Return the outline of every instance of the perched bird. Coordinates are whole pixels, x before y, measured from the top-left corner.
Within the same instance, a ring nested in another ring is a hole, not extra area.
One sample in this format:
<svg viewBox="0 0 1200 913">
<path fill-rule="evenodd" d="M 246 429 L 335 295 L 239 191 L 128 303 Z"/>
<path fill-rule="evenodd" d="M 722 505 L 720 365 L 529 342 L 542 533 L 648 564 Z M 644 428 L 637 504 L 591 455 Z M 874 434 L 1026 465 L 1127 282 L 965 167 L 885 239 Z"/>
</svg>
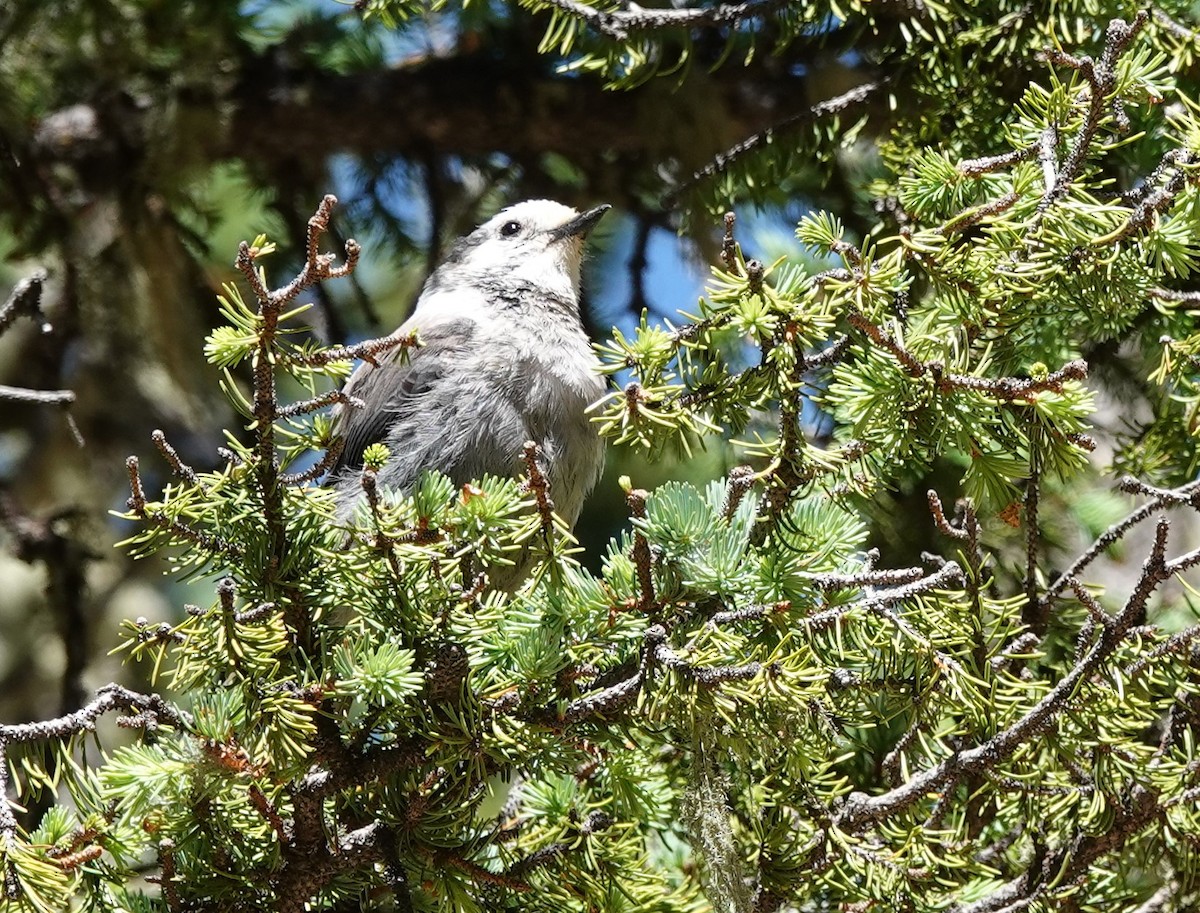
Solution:
<svg viewBox="0 0 1200 913">
<path fill-rule="evenodd" d="M 579 310 L 581 265 L 585 236 L 610 207 L 603 205 L 582 213 L 550 200 L 533 200 L 512 205 L 454 244 L 425 284 L 413 314 L 396 332 L 403 335 L 416 330 L 421 345 L 402 357 L 360 366 L 348 381 L 344 391 L 362 402 L 362 408 L 337 407 L 333 428 L 345 444 L 329 481 L 338 491 L 340 514 L 348 516 L 362 495 L 359 474 L 364 448 L 379 441 L 392 453 L 376 479 L 381 489 L 407 491 L 423 470 L 439 470 L 460 486 L 485 475 L 514 476 L 523 470 L 523 445 L 530 440 L 539 445 L 552 499 L 560 516 L 572 526 L 603 467 L 603 445 L 584 410 L 605 392 L 596 357 L 582 326 Z"/>
</svg>

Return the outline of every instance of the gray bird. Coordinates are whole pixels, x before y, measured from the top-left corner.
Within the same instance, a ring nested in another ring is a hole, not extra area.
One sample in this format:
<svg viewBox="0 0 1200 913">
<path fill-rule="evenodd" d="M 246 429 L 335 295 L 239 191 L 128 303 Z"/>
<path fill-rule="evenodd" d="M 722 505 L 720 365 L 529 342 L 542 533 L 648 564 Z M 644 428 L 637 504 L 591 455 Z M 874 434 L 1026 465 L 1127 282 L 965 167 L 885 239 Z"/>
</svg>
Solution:
<svg viewBox="0 0 1200 913">
<path fill-rule="evenodd" d="M 334 432 L 344 439 L 344 449 L 330 479 L 339 494 L 339 514 L 346 518 L 362 496 L 358 473 L 366 446 L 382 441 L 392 453 L 376 479 L 381 488 L 406 492 L 423 470 L 439 470 L 459 486 L 484 475 L 513 476 L 523 471 L 522 450 L 526 440 L 539 444 L 557 513 L 572 526 L 603 467 L 603 445 L 584 410 L 605 392 L 597 360 L 582 326 L 579 310 L 581 265 L 585 236 L 610 207 L 600 206 L 582 213 L 550 200 L 532 200 L 510 206 L 455 244 L 425 284 L 413 314 L 396 332 L 401 335 L 417 331 L 421 346 L 409 351 L 407 360 L 390 358 L 377 366 L 362 364 L 349 379 L 344 392 L 362 401 L 363 408 L 338 407 L 334 415 Z"/>
</svg>

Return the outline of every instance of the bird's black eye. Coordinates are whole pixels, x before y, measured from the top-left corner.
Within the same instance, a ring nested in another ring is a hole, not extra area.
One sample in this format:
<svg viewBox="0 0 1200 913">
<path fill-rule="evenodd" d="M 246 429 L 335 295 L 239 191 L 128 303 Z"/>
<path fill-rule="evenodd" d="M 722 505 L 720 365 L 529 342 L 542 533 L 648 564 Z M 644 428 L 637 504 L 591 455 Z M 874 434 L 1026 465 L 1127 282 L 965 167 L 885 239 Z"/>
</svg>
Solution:
<svg viewBox="0 0 1200 913">
<path fill-rule="evenodd" d="M 513 237 L 521 231 L 522 227 L 521 223 L 514 221 L 507 221 L 501 227 L 500 232 L 503 237 Z"/>
</svg>

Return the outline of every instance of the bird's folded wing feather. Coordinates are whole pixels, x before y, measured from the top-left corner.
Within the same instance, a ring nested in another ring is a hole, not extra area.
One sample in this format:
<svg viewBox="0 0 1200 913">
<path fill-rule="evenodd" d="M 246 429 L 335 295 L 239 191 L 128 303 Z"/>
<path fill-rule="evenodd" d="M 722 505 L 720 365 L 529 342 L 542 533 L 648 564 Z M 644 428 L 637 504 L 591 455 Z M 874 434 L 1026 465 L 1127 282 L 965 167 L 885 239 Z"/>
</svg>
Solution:
<svg viewBox="0 0 1200 913">
<path fill-rule="evenodd" d="M 396 331 L 404 335 L 416 328 L 420 345 L 409 351 L 406 360 L 394 356 L 376 366 L 368 364 L 359 365 L 343 391 L 363 402 L 361 407 L 341 406 L 334 412 L 333 431 L 345 442 L 341 454 L 329 477 L 333 479 L 347 469 L 361 468 L 363 451 L 371 444 L 384 441 L 391 427 L 413 410 L 422 396 L 435 388 L 447 373 L 455 370 L 477 329 L 476 324 L 467 317 L 421 323 L 417 315 Z"/>
</svg>

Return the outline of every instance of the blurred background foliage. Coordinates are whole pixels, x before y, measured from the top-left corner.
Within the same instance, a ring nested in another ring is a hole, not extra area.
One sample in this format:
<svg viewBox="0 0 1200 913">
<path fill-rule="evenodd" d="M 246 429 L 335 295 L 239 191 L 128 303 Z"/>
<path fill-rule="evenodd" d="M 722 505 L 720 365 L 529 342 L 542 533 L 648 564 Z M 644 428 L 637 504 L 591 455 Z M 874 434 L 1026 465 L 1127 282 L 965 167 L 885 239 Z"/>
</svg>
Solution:
<svg viewBox="0 0 1200 913">
<path fill-rule="evenodd" d="M 69 409 L 0 400 L 0 651 L 0 719 L 28 719 L 71 708 L 85 692 L 122 674 L 103 659 L 119 617 L 165 617 L 184 601 L 156 562 L 134 563 L 110 546 L 130 531 L 109 513 L 125 506 L 125 455 L 151 451 L 150 432 L 160 427 L 196 469 L 215 467 L 222 429 L 236 425 L 201 354 L 204 335 L 218 322 L 216 291 L 230 278 L 237 241 L 265 232 L 284 249 L 272 269 L 289 275 L 306 219 L 324 192 L 340 196 L 334 235 L 363 242 L 364 259 L 353 280 L 318 289 L 315 335 L 324 341 L 356 340 L 389 332 L 402 321 L 446 243 L 510 200 L 548 196 L 579 207 L 607 201 L 617 209 L 594 239 L 587 275 L 587 322 L 597 339 L 636 322 L 645 308 L 658 321 L 695 308 L 709 265 L 718 263 L 724 210 L 738 210 L 738 237 L 749 257 L 808 259 L 791 232 L 797 220 L 815 207 L 839 213 L 851 237 L 863 237 L 878 220 L 897 222 L 893 181 L 924 145 L 942 145 L 951 160 L 1008 150 L 999 126 L 1022 95 L 1045 47 L 1099 47 L 1111 16 L 1134 17 L 1140 5 L 1112 0 L 952 2 L 933 0 L 792 3 L 758 0 L 766 15 L 735 26 L 668 29 L 615 53 L 604 34 L 617 20 L 602 16 L 587 23 L 546 2 L 472 2 L 463 8 L 401 2 L 177 0 L 8 0 L 0 9 L 0 284 L 6 288 L 40 268 L 49 272 L 42 301 L 51 333 L 23 320 L 0 338 L 0 384 L 76 393 Z M 627 448 L 610 448 L 610 468 L 577 530 L 593 566 L 627 514 L 617 475 L 650 489 L 668 478 L 712 479 L 736 463 L 736 455 L 710 443 L 707 451 L 650 465 Z M 1088 356 L 1109 407 L 1104 445 L 1153 434 L 1156 405 L 1145 367 L 1106 342 Z M 873 501 L 873 538 L 890 565 L 911 561 L 933 535 L 920 495 L 946 468 L 938 465 Z M 1180 88 L 1199 95 L 1188 2 L 1161 3 L 1147 29 L 1175 50 Z M 1095 493 L 1074 500 L 1071 521 L 1048 520 L 1047 537 L 1066 546 L 1109 523 L 1121 506 Z M 1124 177 L 1153 169 L 1153 144 L 1140 143 Z M 1171 441 L 1169 474 L 1187 464 L 1190 441 Z M 819 441 L 829 423 L 814 410 L 808 430 Z"/>
</svg>

